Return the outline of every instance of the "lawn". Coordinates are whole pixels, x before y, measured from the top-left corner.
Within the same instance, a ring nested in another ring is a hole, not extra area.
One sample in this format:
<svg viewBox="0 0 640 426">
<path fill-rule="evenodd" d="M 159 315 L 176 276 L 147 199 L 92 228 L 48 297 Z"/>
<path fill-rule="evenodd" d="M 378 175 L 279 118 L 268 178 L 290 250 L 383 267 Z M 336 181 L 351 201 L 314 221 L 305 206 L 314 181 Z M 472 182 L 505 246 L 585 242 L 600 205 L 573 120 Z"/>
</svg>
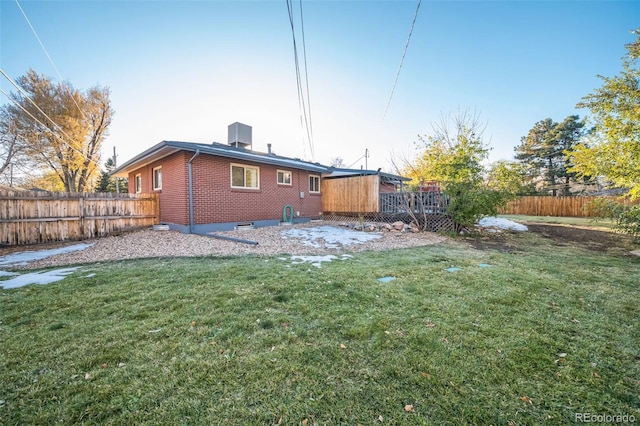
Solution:
<svg viewBox="0 0 640 426">
<path fill-rule="evenodd" d="M 291 262 L 288 257 L 184 258 L 141 260 L 88 264 L 59 283 L 0 291 L 0 424 L 168 424 L 289 425 L 338 424 L 511 425 L 572 424 L 585 413 L 640 419 L 640 259 L 617 252 L 587 251 L 572 245 L 558 245 L 533 233 L 500 237 L 508 249 L 475 249 L 464 239 L 435 246 L 380 252 L 352 253 L 353 257 L 322 264 L 322 268 Z M 388 275 L 396 278 L 388 283 L 377 280 Z"/>
</svg>

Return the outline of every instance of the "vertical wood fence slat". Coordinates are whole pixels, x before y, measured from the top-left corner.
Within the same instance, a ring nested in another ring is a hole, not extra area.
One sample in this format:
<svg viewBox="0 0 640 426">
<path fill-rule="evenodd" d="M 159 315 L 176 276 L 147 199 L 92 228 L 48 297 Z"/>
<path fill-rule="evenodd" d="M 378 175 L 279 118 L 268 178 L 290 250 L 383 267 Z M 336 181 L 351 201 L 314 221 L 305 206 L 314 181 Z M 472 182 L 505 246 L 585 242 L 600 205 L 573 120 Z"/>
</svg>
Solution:
<svg viewBox="0 0 640 426">
<path fill-rule="evenodd" d="M 159 223 L 159 200 L 157 194 L 118 194 L 96 193 L 51 193 L 45 192 L 0 190 L 0 245 L 20 245 L 59 241 L 78 240 L 100 237 L 114 232 L 151 226 Z"/>
<path fill-rule="evenodd" d="M 591 208 L 591 204 L 595 199 L 607 198 L 617 200 L 615 197 L 597 197 L 593 196 L 577 197 L 527 196 L 523 196 L 516 200 L 511 202 L 499 212 L 502 214 L 540 216 L 573 217 L 593 217 L 594 213 Z M 627 204 L 628 200 L 623 202 Z"/>
</svg>

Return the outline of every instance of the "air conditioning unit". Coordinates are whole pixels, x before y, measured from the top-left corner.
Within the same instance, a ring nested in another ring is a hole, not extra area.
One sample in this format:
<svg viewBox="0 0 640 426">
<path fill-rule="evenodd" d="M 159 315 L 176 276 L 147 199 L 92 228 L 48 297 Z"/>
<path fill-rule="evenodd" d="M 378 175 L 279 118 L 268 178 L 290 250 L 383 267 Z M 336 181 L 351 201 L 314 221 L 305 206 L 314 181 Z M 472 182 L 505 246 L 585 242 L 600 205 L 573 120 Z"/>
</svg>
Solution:
<svg viewBox="0 0 640 426">
<path fill-rule="evenodd" d="M 242 123 L 236 122 L 235 123 L 228 125 L 228 144 L 232 146 L 239 147 L 247 149 L 251 149 L 252 145 L 252 127 Z"/>
</svg>

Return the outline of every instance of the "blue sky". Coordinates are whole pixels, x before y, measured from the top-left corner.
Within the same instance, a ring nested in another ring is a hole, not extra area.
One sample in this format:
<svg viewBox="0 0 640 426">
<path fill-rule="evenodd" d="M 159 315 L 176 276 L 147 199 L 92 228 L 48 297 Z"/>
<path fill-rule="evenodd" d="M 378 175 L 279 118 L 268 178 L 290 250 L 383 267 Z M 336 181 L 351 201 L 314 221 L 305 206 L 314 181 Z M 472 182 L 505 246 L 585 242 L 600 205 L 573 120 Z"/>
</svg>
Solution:
<svg viewBox="0 0 640 426">
<path fill-rule="evenodd" d="M 418 1 L 302 1 L 311 117 L 313 128 L 313 156 L 300 120 L 291 31 L 285 0 L 271 1 L 36 1 L 20 0 L 20 4 L 63 78 L 80 90 L 96 85 L 109 86 L 115 114 L 103 150 L 103 162 L 116 146 L 119 164 L 162 140 L 201 142 L 226 142 L 228 125 L 237 121 L 253 126 L 253 149 L 266 152 L 268 142 L 278 154 L 326 163 L 338 156 L 354 167 L 364 166 L 364 149 L 369 149 L 368 167 L 390 170 L 389 157 L 413 155 L 418 135 L 428 135 L 443 115 L 462 110 L 474 111 L 486 125 L 484 136 L 492 148 L 491 160 L 513 158 L 513 148 L 536 122 L 548 117 L 561 122 L 567 115 L 587 113 L 574 108 L 580 99 L 602 84 L 596 75 L 613 76 L 620 72 L 624 46 L 635 38 L 629 31 L 640 26 L 640 1 L 422 1 L 395 91 L 385 117 L 385 111 Z M 14 0 L 0 0 L 0 67 L 14 79 L 31 68 L 58 81 L 57 74 Z M 298 0 L 293 2 L 300 62 L 303 58 Z M 15 90 L 1 75 L 0 87 L 7 92 Z"/>
</svg>

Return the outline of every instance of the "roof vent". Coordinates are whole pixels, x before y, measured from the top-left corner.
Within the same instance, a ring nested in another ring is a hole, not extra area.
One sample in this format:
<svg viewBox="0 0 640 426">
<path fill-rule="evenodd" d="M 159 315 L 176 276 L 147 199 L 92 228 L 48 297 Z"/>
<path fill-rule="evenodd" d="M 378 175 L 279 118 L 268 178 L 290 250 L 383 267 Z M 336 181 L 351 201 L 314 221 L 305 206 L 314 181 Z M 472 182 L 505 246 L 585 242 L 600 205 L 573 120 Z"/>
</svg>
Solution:
<svg viewBox="0 0 640 426">
<path fill-rule="evenodd" d="M 232 146 L 245 148 L 251 149 L 252 145 L 252 127 L 238 122 L 228 125 L 228 144 Z"/>
</svg>

